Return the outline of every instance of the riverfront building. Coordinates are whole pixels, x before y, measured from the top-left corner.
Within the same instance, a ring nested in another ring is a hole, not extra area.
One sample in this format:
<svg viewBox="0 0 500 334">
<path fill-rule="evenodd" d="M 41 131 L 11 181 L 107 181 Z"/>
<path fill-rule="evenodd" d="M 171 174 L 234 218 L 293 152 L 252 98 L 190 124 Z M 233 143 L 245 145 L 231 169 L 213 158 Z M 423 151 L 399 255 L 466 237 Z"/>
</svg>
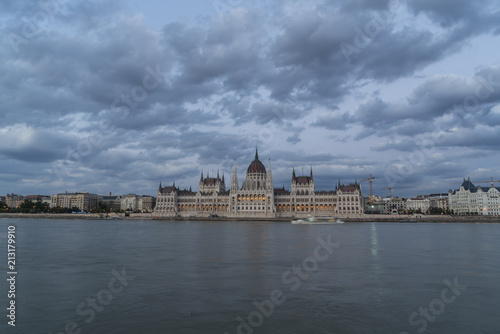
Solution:
<svg viewBox="0 0 500 334">
<path fill-rule="evenodd" d="M 354 216 L 363 214 L 363 199 L 360 185 L 356 183 L 346 186 L 338 185 L 335 190 L 327 191 L 316 191 L 312 168 L 308 176 L 297 176 L 294 169 L 292 170 L 291 191 L 284 188 L 274 188 L 270 160 L 266 169 L 264 165 L 260 160 L 256 149 L 255 158 L 248 166 L 244 181 L 240 185 L 236 169 L 236 161 L 234 164 L 230 186 L 226 191 L 225 177 L 217 173 L 216 177 L 200 175 L 199 190 L 195 192 L 191 190 L 181 190 L 174 185 L 165 187 L 160 184 L 157 194 L 156 206 L 154 212 L 155 216 L 171 217 L 175 216 L 198 217 L 218 216 L 223 217 L 269 217 L 296 217 L 314 215 Z"/>
<path fill-rule="evenodd" d="M 101 199 L 100 196 L 86 192 L 80 193 L 63 193 L 51 195 L 51 200 L 50 207 L 53 208 L 57 207 L 66 208 L 77 208 L 81 211 L 89 211 L 97 207 L 98 203 Z"/>
<path fill-rule="evenodd" d="M 408 198 L 406 201 L 406 208 L 407 212 L 417 212 L 426 213 L 429 211 L 430 207 L 430 199 L 421 195 L 414 198 Z"/>
<path fill-rule="evenodd" d="M 487 215 L 500 215 L 500 188 L 496 187 L 488 187 L 476 186 L 469 180 L 464 180 L 459 189 L 454 191 L 450 190 L 448 195 L 449 207 L 455 214 L 464 215 L 468 214 Z"/>
<path fill-rule="evenodd" d="M 7 196 L 5 198 L 5 202 L 8 208 L 16 208 L 20 206 L 24 201 L 24 197 L 22 195 L 12 194 L 7 194 Z"/>
</svg>

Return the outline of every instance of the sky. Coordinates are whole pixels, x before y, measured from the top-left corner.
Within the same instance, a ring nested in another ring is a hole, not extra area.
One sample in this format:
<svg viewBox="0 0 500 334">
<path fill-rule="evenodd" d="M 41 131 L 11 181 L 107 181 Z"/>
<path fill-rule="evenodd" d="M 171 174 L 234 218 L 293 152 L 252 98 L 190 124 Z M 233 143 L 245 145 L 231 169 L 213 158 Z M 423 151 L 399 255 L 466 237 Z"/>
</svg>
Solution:
<svg viewBox="0 0 500 334">
<path fill-rule="evenodd" d="M 441 193 L 458 188 L 464 177 L 476 182 L 499 179 L 500 111 L 500 6 L 498 1 L 438 0 L 213 0 L 162 1 L 156 0 L 45 0 L 41 1 L 0 1 L 0 111 L 0 194 L 46 194 L 82 191 L 101 194 L 156 194 L 159 183 L 197 190 L 201 172 L 224 175 L 229 189 L 234 162 L 241 183 L 258 147 L 260 160 L 271 165 L 275 187 L 290 189 L 292 170 L 308 176 L 312 167 L 316 190 L 332 190 L 339 181 L 345 184 L 373 177 L 373 193 L 387 196 L 391 186 L 393 196 L 411 197 L 422 194 Z M 364 195 L 370 194 L 367 181 L 361 183 Z"/>
</svg>

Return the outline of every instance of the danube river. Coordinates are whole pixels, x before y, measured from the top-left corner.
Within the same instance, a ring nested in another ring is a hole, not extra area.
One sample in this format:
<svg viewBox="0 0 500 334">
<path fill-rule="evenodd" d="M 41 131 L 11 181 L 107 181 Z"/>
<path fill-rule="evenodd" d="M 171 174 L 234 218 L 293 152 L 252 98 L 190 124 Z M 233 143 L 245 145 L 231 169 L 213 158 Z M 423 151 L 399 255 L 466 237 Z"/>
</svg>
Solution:
<svg viewBox="0 0 500 334">
<path fill-rule="evenodd" d="M 68 333 L 83 334 L 174 333 L 229 333 L 317 333 L 321 334 L 346 333 L 500 333 L 500 224 L 366 223 L 349 223 L 333 225 L 295 225 L 284 223 L 131 221 L 0 219 L 0 271 L 1 333 Z M 8 297 L 7 248 L 9 225 L 15 228 L 15 296 Z M 15 301 L 15 327 L 8 324 L 9 302 Z"/>
</svg>

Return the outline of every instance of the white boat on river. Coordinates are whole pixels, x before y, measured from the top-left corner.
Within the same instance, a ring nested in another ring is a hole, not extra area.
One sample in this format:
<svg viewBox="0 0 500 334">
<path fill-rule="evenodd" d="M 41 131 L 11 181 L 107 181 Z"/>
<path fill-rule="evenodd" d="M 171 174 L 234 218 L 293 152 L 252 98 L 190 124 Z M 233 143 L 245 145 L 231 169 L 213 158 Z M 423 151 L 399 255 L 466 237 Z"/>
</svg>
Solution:
<svg viewBox="0 0 500 334">
<path fill-rule="evenodd" d="M 290 222 L 293 224 L 341 224 L 345 223 L 343 221 L 335 217 L 312 216 L 311 216 L 306 218 L 301 218 L 295 219 Z"/>
</svg>

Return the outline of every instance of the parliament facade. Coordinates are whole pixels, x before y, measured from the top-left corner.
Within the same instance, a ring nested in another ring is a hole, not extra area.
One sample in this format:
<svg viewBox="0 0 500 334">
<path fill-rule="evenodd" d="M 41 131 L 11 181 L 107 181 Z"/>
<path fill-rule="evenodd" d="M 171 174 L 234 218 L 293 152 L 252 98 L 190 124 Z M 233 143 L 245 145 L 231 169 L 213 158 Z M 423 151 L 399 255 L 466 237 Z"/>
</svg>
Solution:
<svg viewBox="0 0 500 334">
<path fill-rule="evenodd" d="M 256 149 L 255 158 L 248 167 L 245 179 L 240 188 L 236 168 L 235 161 L 229 190 L 226 190 L 225 178 L 217 173 L 217 177 L 205 177 L 201 174 L 198 191 L 186 190 L 181 190 L 174 185 L 163 188 L 160 182 L 154 215 L 161 217 L 210 217 L 210 216 L 243 218 L 305 217 L 309 215 L 324 216 L 337 216 L 341 217 L 358 216 L 363 213 L 363 199 L 360 185 L 356 183 L 346 186 L 338 184 L 335 190 L 329 191 L 315 191 L 312 167 L 309 176 L 297 176 L 294 169 L 292 170 L 291 191 L 284 188 L 274 188 L 270 160 L 266 171 L 264 164 L 260 161 Z"/>
</svg>

